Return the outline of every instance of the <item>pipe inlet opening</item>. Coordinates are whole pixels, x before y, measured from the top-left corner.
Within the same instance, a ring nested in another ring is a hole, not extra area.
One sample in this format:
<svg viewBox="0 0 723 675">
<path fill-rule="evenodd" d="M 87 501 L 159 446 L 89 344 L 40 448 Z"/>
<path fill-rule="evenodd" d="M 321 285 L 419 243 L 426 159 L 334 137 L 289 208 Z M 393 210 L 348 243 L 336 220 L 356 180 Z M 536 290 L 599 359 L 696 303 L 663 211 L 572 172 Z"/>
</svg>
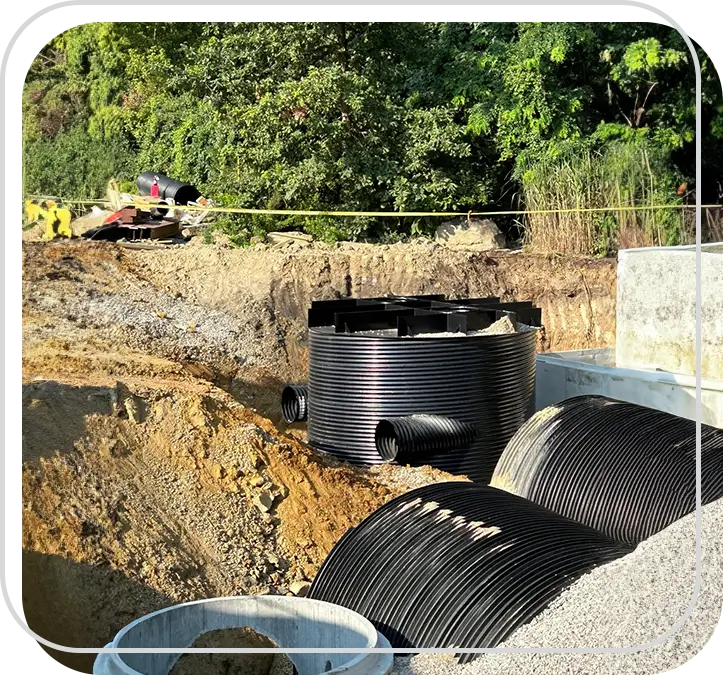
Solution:
<svg viewBox="0 0 723 675">
<path fill-rule="evenodd" d="M 293 423 L 299 421 L 303 421 L 307 419 L 307 405 L 308 395 L 306 387 L 291 385 L 287 385 L 282 392 L 281 402 L 282 416 L 287 423 Z"/>
<path fill-rule="evenodd" d="M 430 415 L 411 415 L 380 420 L 375 429 L 375 446 L 382 459 L 387 462 L 396 461 L 400 463 L 417 463 L 427 457 L 443 454 L 468 447 L 477 438 L 477 429 L 470 424 L 442 416 Z"/>
<path fill-rule="evenodd" d="M 381 420 L 378 424 L 375 431 L 375 443 L 377 450 L 384 461 L 391 462 L 395 460 L 399 452 L 398 441 L 394 424 L 388 420 Z"/>
</svg>

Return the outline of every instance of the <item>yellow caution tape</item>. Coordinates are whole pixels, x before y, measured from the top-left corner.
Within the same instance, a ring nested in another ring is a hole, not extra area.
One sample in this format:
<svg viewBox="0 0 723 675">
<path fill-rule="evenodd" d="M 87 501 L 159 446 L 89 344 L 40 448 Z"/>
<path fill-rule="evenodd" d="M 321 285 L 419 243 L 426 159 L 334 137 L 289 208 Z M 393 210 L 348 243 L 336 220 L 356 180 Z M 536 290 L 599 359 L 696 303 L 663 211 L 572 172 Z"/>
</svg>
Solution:
<svg viewBox="0 0 723 675">
<path fill-rule="evenodd" d="M 230 214 L 296 216 L 368 217 L 458 217 L 532 215 L 608 212 L 673 209 L 695 209 L 697 205 L 682 204 L 637 205 L 635 206 L 627 205 L 581 208 L 514 210 L 451 212 L 397 211 L 361 211 L 266 209 L 215 206 L 211 207 L 192 205 L 178 205 L 168 208 L 177 208 L 184 211 L 225 213 Z M 132 206 L 148 210 L 152 204 L 138 200 L 120 201 L 120 207 Z M 107 200 L 77 200 L 65 199 L 61 201 L 73 204 L 106 204 Z M 720 204 L 701 205 L 701 209 L 723 208 Z"/>
</svg>

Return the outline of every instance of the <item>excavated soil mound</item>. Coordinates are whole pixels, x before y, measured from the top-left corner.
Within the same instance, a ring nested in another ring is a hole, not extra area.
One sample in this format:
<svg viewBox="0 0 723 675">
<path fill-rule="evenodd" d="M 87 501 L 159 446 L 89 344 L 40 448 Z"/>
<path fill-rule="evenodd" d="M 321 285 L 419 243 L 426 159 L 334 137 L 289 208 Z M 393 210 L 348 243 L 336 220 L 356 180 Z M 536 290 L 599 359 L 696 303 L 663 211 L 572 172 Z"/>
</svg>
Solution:
<svg viewBox="0 0 723 675">
<path fill-rule="evenodd" d="M 118 382 L 113 388 L 36 380 L 25 384 L 23 423 L 30 432 L 40 412 L 59 426 L 44 448 L 35 434 L 26 433 L 26 455 L 23 467 L 24 604 L 28 622 L 44 637 L 69 646 L 101 646 L 132 619 L 169 604 L 209 597 L 256 593 L 287 594 L 293 582 L 309 581 L 338 538 L 382 503 L 417 484 L 450 478 L 438 471 L 390 466 L 371 471 L 355 469 L 317 455 L 212 385 L 154 388 Z M 64 662 L 87 669 L 92 658 L 67 655 Z M 47 603 L 55 608 L 51 617 L 46 614 Z"/>
<path fill-rule="evenodd" d="M 293 675 L 294 671 L 293 663 L 286 654 L 183 654 L 168 675 Z M 195 640 L 192 647 L 197 648 L 276 648 L 279 647 L 269 638 L 259 634 L 249 628 L 213 630 L 205 633 Z"/>
<path fill-rule="evenodd" d="M 109 243 L 64 242 L 24 243 L 24 309 L 39 330 L 51 325 L 55 348 L 75 353 L 80 347 L 67 339 L 77 328 L 90 328 L 92 340 L 110 342 L 125 352 L 136 349 L 150 357 L 167 359 L 238 394 L 247 403 L 260 409 L 276 398 L 265 395 L 264 390 L 304 376 L 307 356 L 306 312 L 312 300 L 399 294 L 442 293 L 451 298 L 497 296 L 505 300 L 531 300 L 542 309 L 545 328 L 541 348 L 557 350 L 613 346 L 615 335 L 616 261 L 505 252 L 482 252 L 456 247 L 451 249 L 420 238 L 411 243 L 390 245 L 344 244 L 333 246 L 317 243 L 305 248 L 256 246 L 247 250 L 195 245 L 152 251 L 124 249 Z M 105 365 L 116 370 L 123 368 L 124 359 L 111 351 Z M 279 410 L 271 410 L 273 419 L 280 419 Z"/>
</svg>

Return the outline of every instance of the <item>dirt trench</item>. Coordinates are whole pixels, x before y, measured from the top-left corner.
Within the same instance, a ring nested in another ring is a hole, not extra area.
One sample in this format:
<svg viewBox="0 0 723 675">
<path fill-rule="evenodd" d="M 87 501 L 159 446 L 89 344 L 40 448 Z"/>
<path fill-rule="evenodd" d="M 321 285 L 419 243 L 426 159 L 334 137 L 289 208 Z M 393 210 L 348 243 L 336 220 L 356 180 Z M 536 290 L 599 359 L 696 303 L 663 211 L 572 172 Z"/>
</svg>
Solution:
<svg viewBox="0 0 723 675">
<path fill-rule="evenodd" d="M 23 244 L 23 603 L 29 626 L 48 639 L 68 646 L 101 647 L 132 619 L 173 603 L 208 597 L 249 593 L 289 593 L 294 582 L 310 581 L 329 550 L 343 533 L 384 502 L 413 487 L 452 477 L 428 468 L 385 467 L 369 470 L 350 467 L 311 452 L 280 419 L 278 396 L 283 382 L 304 377 L 306 357 L 305 311 L 312 299 L 391 293 L 445 293 L 453 297 L 499 295 L 506 299 L 531 299 L 542 307 L 546 330 L 543 348 L 561 349 L 603 346 L 614 338 L 615 262 L 547 258 L 510 253 L 490 255 L 421 243 L 383 247 L 352 245 L 300 249 L 236 249 L 196 246 L 160 251 L 128 251 L 111 244 L 52 242 Z M 62 663 L 90 673 L 93 656 L 53 653 Z"/>
<path fill-rule="evenodd" d="M 352 468 L 316 455 L 292 437 L 280 433 L 271 422 L 237 403 L 229 394 L 209 384 L 151 386 L 118 381 L 112 387 L 35 379 L 24 384 L 23 540 L 24 566 L 23 602 L 29 625 L 44 637 L 69 646 L 103 646 L 131 619 L 173 603 L 209 597 L 255 593 L 289 594 L 294 582 L 310 581 L 333 544 L 346 531 L 387 500 L 412 486 L 450 477 L 434 470 L 391 467 L 366 471 Z M 41 442 L 35 432 L 39 419 L 62 420 L 65 415 L 74 421 Z M 93 656 L 64 654 L 58 660 L 88 672 Z"/>
</svg>

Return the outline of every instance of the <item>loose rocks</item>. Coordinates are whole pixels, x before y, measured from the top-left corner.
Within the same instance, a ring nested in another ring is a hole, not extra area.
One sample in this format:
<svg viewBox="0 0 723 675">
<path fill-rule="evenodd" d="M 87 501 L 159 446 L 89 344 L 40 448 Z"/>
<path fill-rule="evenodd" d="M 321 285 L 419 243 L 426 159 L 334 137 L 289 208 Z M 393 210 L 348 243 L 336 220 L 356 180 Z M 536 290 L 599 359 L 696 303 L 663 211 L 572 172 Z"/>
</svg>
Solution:
<svg viewBox="0 0 723 675">
<path fill-rule="evenodd" d="M 437 242 L 450 246 L 473 246 L 480 250 L 488 250 L 506 248 L 506 239 L 495 223 L 491 220 L 474 218 L 468 220 L 463 217 L 444 222 L 436 229 L 435 238 Z"/>
<path fill-rule="evenodd" d="M 298 581 L 291 584 L 290 588 L 290 592 L 299 597 L 305 597 L 310 589 L 311 584 L 307 581 Z"/>
</svg>

